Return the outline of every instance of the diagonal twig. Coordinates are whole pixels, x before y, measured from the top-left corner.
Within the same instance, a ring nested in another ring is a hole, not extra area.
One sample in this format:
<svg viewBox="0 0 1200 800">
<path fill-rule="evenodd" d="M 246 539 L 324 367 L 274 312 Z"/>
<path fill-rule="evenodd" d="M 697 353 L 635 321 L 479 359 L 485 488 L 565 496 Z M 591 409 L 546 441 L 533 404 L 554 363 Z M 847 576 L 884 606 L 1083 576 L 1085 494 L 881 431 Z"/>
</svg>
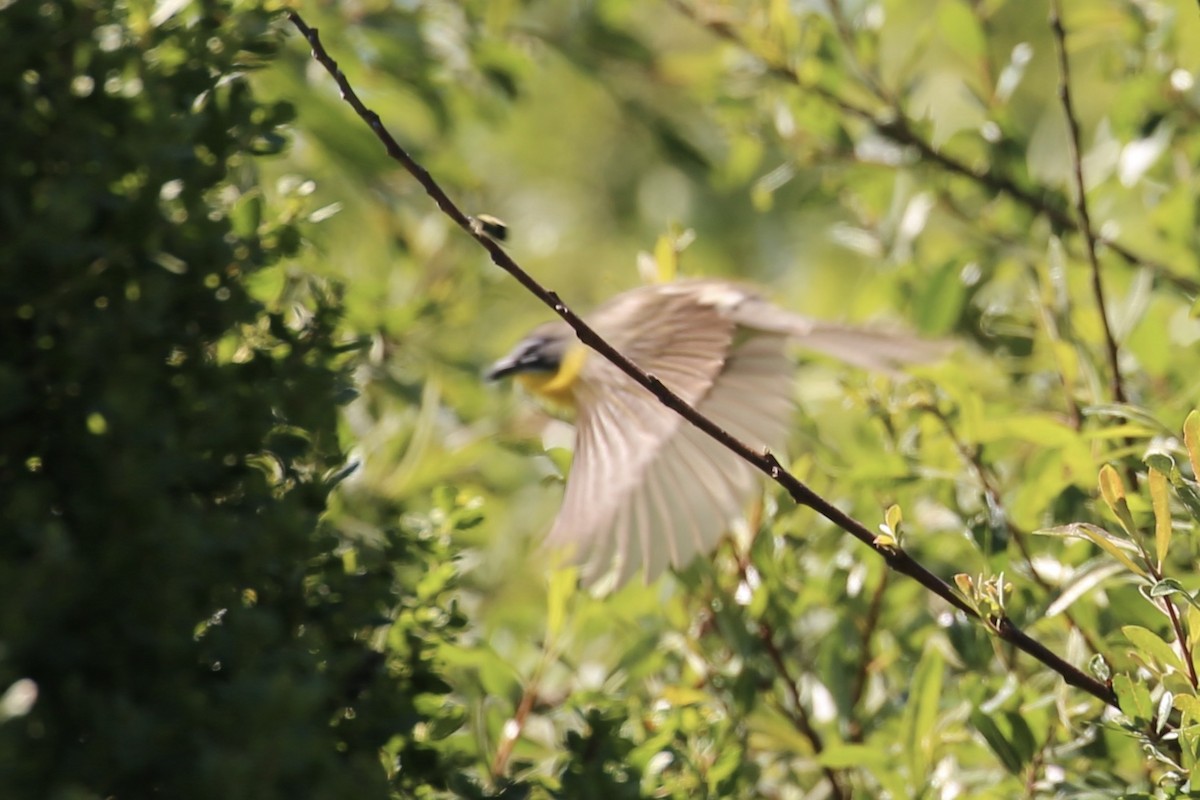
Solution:
<svg viewBox="0 0 1200 800">
<path fill-rule="evenodd" d="M 759 60 L 770 75 L 821 99 L 841 111 L 870 125 L 880 134 L 897 144 L 911 148 L 923 162 L 932 164 L 951 174 L 964 178 L 993 194 L 1006 195 L 1034 214 L 1044 216 L 1055 229 L 1083 233 L 1082 223 L 1072 215 L 1056 193 L 1042 187 L 1026 188 L 1003 172 L 989 165 L 974 166 L 939 149 L 917 131 L 916 126 L 896 101 L 882 94 L 876 96 L 887 105 L 883 110 L 876 111 L 852 101 L 823 85 L 808 79 L 787 63 L 773 61 L 758 53 L 742 35 L 725 20 L 706 16 L 686 0 L 666 0 L 669 4 L 693 22 Z M 1188 293 L 1200 293 L 1200 281 L 1182 275 L 1161 262 L 1150 258 L 1115 240 L 1089 229 L 1089 234 L 1094 243 L 1103 245 L 1131 266 L 1150 270 L 1159 278 Z"/>
<path fill-rule="evenodd" d="M 1122 404 L 1127 402 L 1119 365 L 1118 345 L 1113 334 L 1107 311 L 1100 264 L 1097 253 L 1098 238 L 1092 227 L 1086 194 L 1082 163 L 1080 125 L 1074 108 L 1070 86 L 1070 70 L 1066 44 L 1066 33 L 1062 20 L 1061 0 L 1052 0 L 1050 7 L 1050 24 L 1057 54 L 1059 79 L 1058 93 L 1068 125 L 1068 136 L 1076 200 L 1076 213 L 1079 219 L 1078 229 L 1084 236 L 1086 253 L 1091 270 L 1091 284 L 1105 339 L 1105 347 L 1110 373 L 1110 388 L 1114 400 Z"/>
<path fill-rule="evenodd" d="M 872 596 L 862 628 L 861 654 L 850 692 L 850 707 L 856 711 L 865 694 L 873 660 L 872 641 L 882 616 L 883 600 L 888 583 L 890 572 L 883 571 Z M 848 739 L 852 742 L 862 742 L 866 731 L 857 713 L 850 723 Z"/>
<path fill-rule="evenodd" d="M 878 543 L 872 531 L 816 492 L 784 468 L 771 452 L 754 450 L 697 411 L 654 376 L 644 372 L 599 335 L 559 299 L 558 294 L 542 286 L 466 215 L 424 168 L 407 153 L 384 127 L 378 115 L 363 104 L 334 60 L 321 44 L 318 31 L 308 25 L 295 11 L 287 11 L 286 16 L 309 42 L 313 57 L 332 75 L 344 99 L 374 132 L 390 157 L 397 161 L 418 181 L 443 213 L 486 249 L 493 262 L 559 315 L 574 330 L 580 341 L 600 354 L 664 404 L 785 489 L 797 504 L 807 506 L 882 557 L 891 569 L 913 579 L 966 616 L 984 622 L 993 633 L 1060 675 L 1068 684 L 1086 692 L 1110 706 L 1118 707 L 1113 689 L 1074 666 L 1026 633 L 1003 615 L 984 618 L 947 583 L 902 549 Z"/>
<path fill-rule="evenodd" d="M 757 635 L 787 693 L 791 708 L 778 702 L 779 709 L 791 722 L 794 728 L 809 742 L 814 754 L 819 757 L 825 750 L 824 740 L 813 724 L 807 708 L 803 705 L 798 678 L 793 676 L 777 640 L 775 629 L 764 616 L 755 627 Z M 848 800 L 849 794 L 841 774 L 831 766 L 824 764 L 821 768 L 835 800 Z M 750 571 L 749 554 L 731 540 L 731 548 L 737 567 L 739 579 L 743 584 L 750 585 Z M 758 531 L 761 523 L 761 503 L 758 503 L 749 530 Z"/>
<path fill-rule="evenodd" d="M 939 421 L 944 431 L 957 451 L 961 460 L 969 466 L 989 505 L 998 510 L 1003 517 L 1003 524 L 1010 538 L 1016 545 L 1034 582 L 1047 592 L 1055 588 L 1043 577 L 1033 560 L 1033 555 L 1026 540 L 1026 533 L 1015 524 L 1004 507 L 1002 497 L 994 475 L 983 463 L 976 449 L 970 448 L 958 434 L 949 418 L 933 403 L 920 407 Z M 1075 620 L 1069 609 L 1064 609 L 1061 614 L 1069 626 L 1078 633 L 1092 653 L 1103 654 L 1096 640 Z"/>
</svg>

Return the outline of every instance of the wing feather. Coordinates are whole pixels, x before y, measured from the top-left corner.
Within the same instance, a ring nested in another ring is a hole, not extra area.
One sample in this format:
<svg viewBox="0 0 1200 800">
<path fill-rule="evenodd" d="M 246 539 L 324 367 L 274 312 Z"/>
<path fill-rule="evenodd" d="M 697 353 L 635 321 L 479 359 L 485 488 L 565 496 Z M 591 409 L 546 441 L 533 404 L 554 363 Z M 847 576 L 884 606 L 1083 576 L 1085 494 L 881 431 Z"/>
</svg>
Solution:
<svg viewBox="0 0 1200 800">
<path fill-rule="evenodd" d="M 584 585 L 620 586 L 641 568 L 650 582 L 668 565 L 682 569 L 699 553 L 710 553 L 758 485 L 757 471 L 670 410 L 606 360 L 589 355 L 576 382 L 577 422 L 576 452 L 560 513 L 547 539 L 547 545 L 566 550 L 568 557 L 580 565 Z M 611 344 L 722 428 L 758 451 L 766 447 L 778 453 L 785 443 L 793 412 L 793 365 L 787 354 L 789 340 L 868 369 L 888 369 L 941 355 L 944 346 L 888 331 L 868 330 L 815 321 L 772 306 L 748 289 L 720 280 L 695 280 L 631 290 L 598 309 L 590 322 Z"/>
<path fill-rule="evenodd" d="M 699 553 L 710 553 L 757 486 L 756 472 L 717 442 L 689 424 L 605 360 L 590 357 L 579 380 L 576 452 L 561 510 L 546 543 L 569 550 L 569 558 L 582 565 L 581 580 L 587 586 L 624 584 L 641 568 L 650 582 L 668 566 L 683 568 Z M 741 336 L 721 306 L 698 302 L 695 291 L 663 294 L 663 302 L 652 310 L 623 296 L 594 325 L 604 333 L 619 332 L 609 339 L 641 366 L 722 427 L 756 449 L 783 445 L 790 420 L 793 369 L 785 351 L 786 337 L 772 333 Z"/>
</svg>

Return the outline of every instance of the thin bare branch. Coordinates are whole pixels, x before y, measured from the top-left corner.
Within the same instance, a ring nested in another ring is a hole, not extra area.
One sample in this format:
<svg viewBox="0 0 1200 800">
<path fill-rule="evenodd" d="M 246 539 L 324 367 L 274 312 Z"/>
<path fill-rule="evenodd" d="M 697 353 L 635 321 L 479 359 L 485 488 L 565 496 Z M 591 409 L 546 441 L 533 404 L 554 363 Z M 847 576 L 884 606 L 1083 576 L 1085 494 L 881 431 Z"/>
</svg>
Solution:
<svg viewBox="0 0 1200 800">
<path fill-rule="evenodd" d="M 1058 93 L 1068 125 L 1068 137 L 1076 199 L 1075 209 L 1079 220 L 1077 228 L 1084 236 L 1085 250 L 1091 270 L 1091 284 L 1105 339 L 1105 347 L 1110 373 L 1110 388 L 1114 401 L 1126 404 L 1127 399 L 1120 371 L 1118 347 L 1108 316 L 1099 259 L 1097 253 L 1098 238 L 1092 227 L 1086 195 L 1086 186 L 1083 174 L 1080 125 L 1074 109 L 1070 86 L 1070 71 L 1066 43 L 1066 33 L 1062 20 L 1060 0 L 1051 0 L 1050 23 L 1057 55 L 1059 80 Z"/>
<path fill-rule="evenodd" d="M 538 694 L 538 688 L 545 663 L 544 652 L 543 658 L 538 664 L 534 673 L 524 687 L 514 715 L 503 728 L 500 740 L 490 768 L 492 779 L 498 781 L 503 780 L 508 770 L 508 764 L 516 744 L 520 739 Z"/>
<path fill-rule="evenodd" d="M 448 196 L 438 183 L 400 146 L 382 124 L 377 113 L 366 108 L 320 41 L 318 31 L 308 26 L 295 11 L 287 11 L 287 16 L 307 40 L 315 58 L 333 77 L 346 101 L 373 131 L 390 156 L 409 171 L 443 212 L 487 251 L 494 264 L 505 271 L 559 315 L 574 330 L 580 341 L 600 354 L 664 404 L 785 489 L 797 504 L 809 507 L 842 530 L 853 536 L 885 561 L 892 570 L 908 576 L 966 616 L 983 621 L 993 633 L 1059 674 L 1068 684 L 1086 692 L 1110 706 L 1118 706 L 1112 689 L 1068 662 L 1026 634 L 1005 616 L 983 618 L 945 582 L 902 549 L 876 543 L 876 534 L 787 471 L 772 453 L 755 451 L 690 406 L 655 377 L 641 370 L 599 335 L 560 300 L 558 294 L 543 287 L 482 230 L 477 230 L 472 221 Z"/>
<path fill-rule="evenodd" d="M 861 649 L 858 666 L 850 694 L 850 707 L 856 710 L 865 693 L 871 665 L 874 658 L 872 651 L 872 641 L 882 614 L 883 600 L 889 580 L 890 572 L 884 571 L 881 575 L 868 608 L 867 615 L 863 622 Z M 849 740 L 853 742 L 862 742 L 865 730 L 857 717 L 850 724 Z"/>
<path fill-rule="evenodd" d="M 862 63 L 857 56 L 856 50 L 855 33 L 842 5 L 840 0 L 827 0 L 829 10 L 834 22 L 838 35 L 847 54 L 847 61 L 863 83 L 867 85 L 876 96 L 887 97 L 889 94 L 885 86 L 877 79 L 873 69 Z"/>
<path fill-rule="evenodd" d="M 807 740 L 817 756 L 825 750 L 823 738 L 813 725 L 807 709 L 803 704 L 798 680 L 793 677 L 777 641 L 773 626 L 764 618 L 757 623 L 757 635 L 788 695 L 790 707 L 781 706 L 781 710 L 789 719 L 798 732 Z M 839 800 L 847 800 L 850 796 L 838 771 L 828 766 L 823 766 L 822 770 L 830 786 L 832 795 Z M 736 543 L 731 541 L 740 581 L 746 584 L 750 582 L 748 555 L 739 548 Z M 750 529 L 757 532 L 761 519 L 761 504 L 757 504 Z"/>
<path fill-rule="evenodd" d="M 1200 688 L 1200 678 L 1197 673 L 1189 642 L 1188 632 L 1185 628 L 1180 617 L 1176 605 L 1169 596 L 1161 598 L 1176 637 L 1176 643 L 1181 655 L 1181 659 L 1187 667 L 1187 677 L 1193 688 Z"/>
<path fill-rule="evenodd" d="M 1051 592 L 1055 589 L 1041 574 L 1034 563 L 1026 538 L 1027 534 L 1014 523 L 1003 506 L 1003 501 L 994 475 L 981 460 L 977 448 L 969 448 L 958 434 L 950 420 L 936 405 L 930 404 L 922 407 L 938 420 L 963 461 L 969 466 L 985 496 L 989 505 L 1002 515 L 1005 529 L 1020 553 L 1033 580 L 1045 591 Z M 1102 652 L 1090 634 L 1077 623 L 1069 610 L 1063 610 L 1062 615 L 1070 627 L 1077 631 L 1092 653 Z"/>
</svg>

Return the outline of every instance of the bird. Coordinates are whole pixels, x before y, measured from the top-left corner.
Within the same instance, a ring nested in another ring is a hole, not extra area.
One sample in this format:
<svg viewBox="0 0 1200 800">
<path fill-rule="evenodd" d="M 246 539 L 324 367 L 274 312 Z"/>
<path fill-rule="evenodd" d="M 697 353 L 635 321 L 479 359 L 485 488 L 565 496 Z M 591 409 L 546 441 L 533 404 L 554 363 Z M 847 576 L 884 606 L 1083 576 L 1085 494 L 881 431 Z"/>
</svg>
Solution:
<svg viewBox="0 0 1200 800">
<path fill-rule="evenodd" d="M 710 554 L 756 492 L 759 478 L 755 469 L 677 414 L 600 354 L 584 345 L 564 320 L 540 324 L 484 373 L 492 381 L 510 377 L 547 405 L 573 416 L 576 431 L 574 452 L 560 509 L 543 544 L 578 566 L 582 586 L 605 593 L 623 586 L 641 569 L 648 585 L 669 567 L 680 571 L 698 556 Z M 789 351 L 792 343 L 868 371 L 896 373 L 903 365 L 937 360 L 945 351 L 944 344 L 902 333 L 818 320 L 787 311 L 767 300 L 756 288 L 721 278 L 692 278 L 638 287 L 615 296 L 583 318 L 594 331 L 644 371 L 652 375 L 699 412 L 753 449 L 778 453 L 784 447 L 793 418 L 795 363 Z"/>
</svg>

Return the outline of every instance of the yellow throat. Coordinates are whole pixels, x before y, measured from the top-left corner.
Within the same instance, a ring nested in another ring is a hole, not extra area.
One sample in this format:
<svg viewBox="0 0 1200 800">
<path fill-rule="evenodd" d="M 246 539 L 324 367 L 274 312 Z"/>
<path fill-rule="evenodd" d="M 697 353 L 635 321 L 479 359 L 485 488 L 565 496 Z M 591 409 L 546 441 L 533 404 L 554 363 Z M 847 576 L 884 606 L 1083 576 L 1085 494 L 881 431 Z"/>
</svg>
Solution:
<svg viewBox="0 0 1200 800">
<path fill-rule="evenodd" d="M 560 363 L 558 370 L 554 373 L 536 372 L 527 372 L 516 375 L 516 379 L 529 392 L 553 405 L 573 410 L 575 405 L 574 400 L 574 385 L 580 374 L 588 355 L 587 347 L 576 341 L 567 351 Z"/>
</svg>

